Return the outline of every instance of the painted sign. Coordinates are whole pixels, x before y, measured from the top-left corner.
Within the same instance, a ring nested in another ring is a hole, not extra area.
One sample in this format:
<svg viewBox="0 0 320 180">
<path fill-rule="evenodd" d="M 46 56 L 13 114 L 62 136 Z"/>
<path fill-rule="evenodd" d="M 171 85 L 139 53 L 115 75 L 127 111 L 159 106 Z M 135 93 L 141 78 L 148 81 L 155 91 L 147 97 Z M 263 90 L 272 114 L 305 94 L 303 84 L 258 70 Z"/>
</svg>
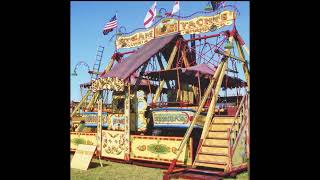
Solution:
<svg viewBox="0 0 320 180">
<path fill-rule="evenodd" d="M 155 29 L 155 37 L 159 37 L 167 34 L 178 32 L 178 20 L 171 18 L 167 18 L 163 19 L 154 29 Z"/>
<path fill-rule="evenodd" d="M 130 48 L 140 46 L 148 42 L 153 39 L 172 33 L 180 32 L 181 35 L 188 34 L 195 34 L 204 33 L 216 30 L 225 26 L 232 25 L 233 21 L 236 17 L 235 16 L 235 12 L 231 11 L 224 11 L 218 14 L 210 16 L 201 16 L 188 20 L 179 20 L 171 18 L 165 18 L 158 24 L 154 27 L 150 29 L 143 32 L 139 32 L 132 35 L 124 36 L 118 36 L 116 43 L 117 48 Z"/>
<path fill-rule="evenodd" d="M 134 47 L 142 45 L 146 43 L 152 39 L 154 38 L 154 29 L 151 29 L 143 32 L 139 32 L 135 34 L 128 36 L 119 36 L 116 41 L 116 44 L 117 48 L 127 48 Z"/>
<path fill-rule="evenodd" d="M 188 34 L 195 34 L 204 33 L 215 30 L 228 25 L 231 25 L 233 22 L 234 13 L 231 11 L 225 11 L 221 13 L 213 16 L 202 16 L 194 18 L 190 20 L 182 20 L 181 19 L 179 28 L 181 35 Z"/>
<path fill-rule="evenodd" d="M 153 112 L 153 116 L 154 124 L 187 124 L 189 119 L 189 116 L 188 112 L 174 111 L 169 111 L 171 112 L 165 111 L 156 111 L 158 112 Z"/>
<path fill-rule="evenodd" d="M 159 125 L 169 125 L 167 126 L 174 125 L 186 125 L 188 126 L 190 124 L 193 117 L 195 113 L 195 111 L 187 110 L 173 110 L 175 109 L 168 110 L 164 110 L 166 109 L 162 110 L 153 111 L 152 114 L 155 126 Z M 201 126 L 203 126 L 204 125 L 205 117 L 204 115 L 199 115 L 197 119 L 196 125 Z"/>
<path fill-rule="evenodd" d="M 125 133 L 122 131 L 116 131 L 102 130 L 102 154 L 100 154 L 104 157 L 109 157 L 119 159 L 124 159 L 125 151 L 124 151 L 126 147 L 125 148 L 124 139 Z"/>
<path fill-rule="evenodd" d="M 86 126 L 88 125 L 97 126 L 97 125 L 99 121 L 98 113 L 96 112 L 91 112 L 89 113 L 83 113 L 82 115 L 84 119 Z M 102 123 L 102 125 L 106 126 L 107 125 L 107 121 L 108 113 L 104 112 L 105 113 L 101 113 Z"/>
<path fill-rule="evenodd" d="M 175 157 L 181 142 L 183 138 L 179 137 L 174 137 L 152 136 L 147 136 L 131 135 L 131 149 L 130 158 L 133 159 L 161 162 L 170 163 Z M 192 139 L 190 139 L 187 145 L 184 146 L 182 153 L 177 162 L 179 164 L 187 164 L 191 163 L 192 157 Z"/>
<path fill-rule="evenodd" d="M 83 170 L 87 170 L 92 159 L 94 153 L 96 149 L 96 146 L 94 145 L 86 145 L 80 144 L 77 149 L 72 159 L 71 164 L 71 168 L 73 168 Z"/>
</svg>

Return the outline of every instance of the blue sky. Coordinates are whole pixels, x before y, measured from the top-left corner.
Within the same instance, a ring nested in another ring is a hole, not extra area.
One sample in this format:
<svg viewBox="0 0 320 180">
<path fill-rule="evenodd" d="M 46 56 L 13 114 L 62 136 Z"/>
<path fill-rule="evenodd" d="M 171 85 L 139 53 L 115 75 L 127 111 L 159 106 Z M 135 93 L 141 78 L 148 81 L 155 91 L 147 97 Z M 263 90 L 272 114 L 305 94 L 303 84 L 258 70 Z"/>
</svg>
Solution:
<svg viewBox="0 0 320 180">
<path fill-rule="evenodd" d="M 84 61 L 89 64 L 90 68 L 92 69 L 95 59 L 96 51 L 98 46 L 101 45 L 105 47 L 100 70 L 104 69 L 113 53 L 115 48 L 114 41 L 109 42 L 109 40 L 115 32 L 108 33 L 105 37 L 102 32 L 103 26 L 107 23 L 117 10 L 118 20 L 118 26 L 125 26 L 128 33 L 129 32 L 137 28 L 143 27 L 143 21 L 148 10 L 152 5 L 154 1 L 98 1 L 94 2 L 84 1 L 75 1 L 70 4 L 71 14 L 70 18 L 71 22 L 71 30 L 70 34 L 71 40 L 71 55 L 70 59 L 71 67 L 70 72 L 72 73 L 75 66 L 79 61 Z M 250 47 L 249 40 L 249 2 L 235 2 L 233 1 L 226 4 L 235 4 L 240 13 L 236 21 L 237 29 L 248 47 Z M 71 100 L 77 101 L 81 100 L 79 84 L 91 81 L 86 66 L 80 66 L 77 71 L 78 76 L 70 76 L 71 80 Z M 203 11 L 204 7 L 207 5 L 208 1 L 180 1 L 180 16 L 186 16 L 198 11 Z M 164 8 L 168 11 L 172 11 L 173 1 L 157 1 L 157 10 Z M 209 34 L 217 33 L 225 29 L 223 28 Z M 226 29 L 230 29 L 232 27 L 226 27 Z"/>
</svg>

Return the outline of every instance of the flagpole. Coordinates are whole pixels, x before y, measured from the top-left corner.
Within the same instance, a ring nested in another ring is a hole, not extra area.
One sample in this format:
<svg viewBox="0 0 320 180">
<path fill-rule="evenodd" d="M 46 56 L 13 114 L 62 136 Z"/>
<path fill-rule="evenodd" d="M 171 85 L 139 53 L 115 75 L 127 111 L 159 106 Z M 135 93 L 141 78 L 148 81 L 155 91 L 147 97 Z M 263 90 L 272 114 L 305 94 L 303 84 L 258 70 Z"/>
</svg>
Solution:
<svg viewBox="0 0 320 180">
<path fill-rule="evenodd" d="M 116 16 L 117 24 L 116 28 L 115 41 L 115 52 L 117 52 L 117 47 L 116 43 L 118 35 L 118 23 L 117 10 L 116 12 Z"/>
<path fill-rule="evenodd" d="M 179 21 L 178 26 L 178 31 L 180 34 L 180 28 L 179 30 L 180 22 L 180 0 L 179 3 L 179 12 L 178 23 Z"/>
</svg>

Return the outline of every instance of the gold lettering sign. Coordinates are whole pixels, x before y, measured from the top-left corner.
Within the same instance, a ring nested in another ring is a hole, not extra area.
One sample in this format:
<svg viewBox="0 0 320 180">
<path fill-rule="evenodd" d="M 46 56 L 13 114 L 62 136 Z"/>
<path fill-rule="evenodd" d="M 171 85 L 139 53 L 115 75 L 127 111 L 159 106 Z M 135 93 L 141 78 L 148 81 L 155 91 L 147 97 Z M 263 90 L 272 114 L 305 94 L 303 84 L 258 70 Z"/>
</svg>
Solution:
<svg viewBox="0 0 320 180">
<path fill-rule="evenodd" d="M 177 32 L 178 32 L 178 21 L 176 19 L 170 18 L 165 18 L 167 19 L 163 19 L 160 24 L 158 24 L 155 28 L 155 36 L 157 37 L 165 35 L 170 33 Z"/>
<path fill-rule="evenodd" d="M 129 36 L 119 36 L 116 41 L 117 48 L 130 48 L 142 45 L 155 38 L 179 31 L 181 35 L 188 34 L 197 34 L 204 33 L 218 29 L 225 26 L 231 25 L 236 17 L 234 11 L 224 11 L 220 13 L 212 16 L 201 16 L 188 20 L 182 20 L 178 21 L 177 19 L 170 18 L 166 18 L 162 20 L 159 24 L 154 27 L 153 28 L 143 32 L 139 32 Z"/>
<path fill-rule="evenodd" d="M 130 36 L 120 36 L 117 38 L 116 43 L 117 48 L 129 48 L 138 46 L 142 45 L 146 43 L 152 39 L 154 38 L 154 30 L 153 28 L 149 30 L 144 32 L 139 32 Z"/>
</svg>

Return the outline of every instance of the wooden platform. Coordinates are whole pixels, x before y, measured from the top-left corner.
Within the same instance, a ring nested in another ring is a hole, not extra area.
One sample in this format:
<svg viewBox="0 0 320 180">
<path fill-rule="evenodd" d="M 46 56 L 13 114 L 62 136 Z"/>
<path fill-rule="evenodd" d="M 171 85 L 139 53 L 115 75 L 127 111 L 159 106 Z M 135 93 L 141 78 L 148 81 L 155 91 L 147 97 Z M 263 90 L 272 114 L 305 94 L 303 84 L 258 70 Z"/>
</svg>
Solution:
<svg viewBox="0 0 320 180">
<path fill-rule="evenodd" d="M 224 178 L 222 177 L 235 177 L 237 174 L 247 170 L 248 168 L 248 166 L 247 165 L 243 165 L 235 168 L 231 170 L 231 172 L 226 173 L 222 171 L 216 170 L 194 169 L 196 168 L 178 168 L 174 170 L 173 171 L 172 173 L 168 174 L 167 171 L 163 172 L 164 173 L 163 178 L 163 180 L 178 179 L 188 179 L 207 180 L 219 180 Z"/>
</svg>

